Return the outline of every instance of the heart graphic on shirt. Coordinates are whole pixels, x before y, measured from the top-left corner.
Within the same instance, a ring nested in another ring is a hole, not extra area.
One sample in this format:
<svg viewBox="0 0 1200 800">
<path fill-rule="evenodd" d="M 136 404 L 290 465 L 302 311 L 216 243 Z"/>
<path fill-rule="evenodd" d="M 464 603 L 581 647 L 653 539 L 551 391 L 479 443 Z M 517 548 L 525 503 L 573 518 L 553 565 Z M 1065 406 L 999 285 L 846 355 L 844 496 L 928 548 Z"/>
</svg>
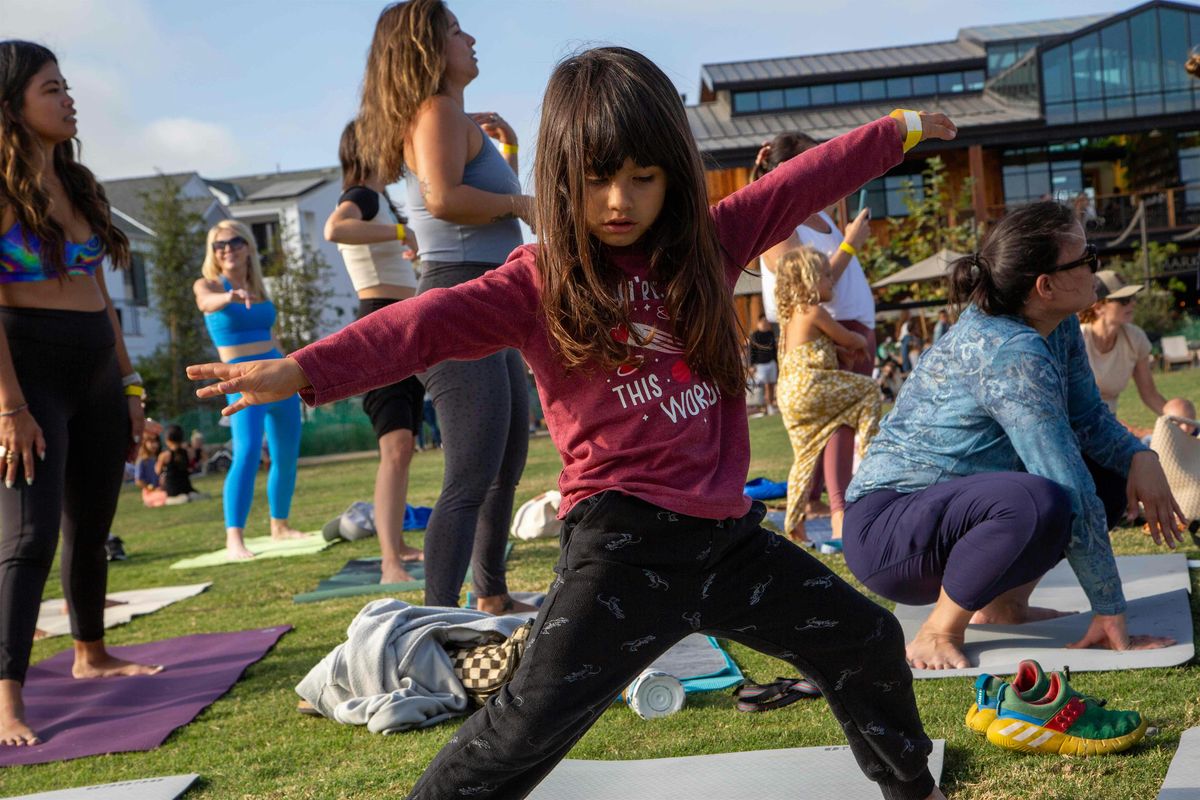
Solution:
<svg viewBox="0 0 1200 800">
<path fill-rule="evenodd" d="M 610 329 L 610 335 L 612 336 L 613 340 L 619 343 L 625 343 L 628 341 L 629 333 L 627 328 L 623 325 Z"/>
<path fill-rule="evenodd" d="M 636 373 L 642 366 L 644 362 L 644 356 L 633 356 L 630 361 L 617 367 L 616 373 L 618 377 L 628 377 Z"/>
<path fill-rule="evenodd" d="M 690 369 L 682 359 L 673 364 L 670 371 L 673 379 L 678 382 L 685 383 L 692 381 L 692 374 Z"/>
</svg>

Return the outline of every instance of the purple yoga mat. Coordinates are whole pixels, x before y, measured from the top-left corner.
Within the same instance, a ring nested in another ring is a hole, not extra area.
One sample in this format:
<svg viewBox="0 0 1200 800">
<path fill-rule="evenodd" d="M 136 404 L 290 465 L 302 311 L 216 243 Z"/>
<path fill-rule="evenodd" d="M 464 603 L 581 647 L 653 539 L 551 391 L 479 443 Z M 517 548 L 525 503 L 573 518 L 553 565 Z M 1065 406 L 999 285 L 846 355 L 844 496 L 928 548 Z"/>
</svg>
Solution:
<svg viewBox="0 0 1200 800">
<path fill-rule="evenodd" d="M 262 658 L 291 625 L 235 632 L 193 635 L 137 645 L 110 648 L 113 655 L 136 662 L 165 665 L 166 669 L 157 675 L 76 681 L 71 675 L 74 654 L 68 649 L 30 668 L 24 690 L 28 721 L 44 742 L 32 747 L 0 747 L 0 766 L 37 764 L 109 753 L 150 750 L 158 746 L 177 728 L 185 725 L 231 688 L 248 666 Z"/>
</svg>

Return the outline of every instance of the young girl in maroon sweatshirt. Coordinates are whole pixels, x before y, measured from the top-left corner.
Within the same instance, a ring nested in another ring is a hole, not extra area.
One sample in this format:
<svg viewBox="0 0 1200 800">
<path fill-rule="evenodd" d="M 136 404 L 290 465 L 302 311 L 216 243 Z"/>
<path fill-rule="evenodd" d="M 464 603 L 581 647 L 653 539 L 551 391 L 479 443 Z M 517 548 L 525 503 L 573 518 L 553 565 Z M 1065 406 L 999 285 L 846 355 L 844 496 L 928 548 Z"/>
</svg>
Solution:
<svg viewBox="0 0 1200 800">
<path fill-rule="evenodd" d="M 562 549 L 553 584 L 534 625 L 529 648 L 514 678 L 465 723 L 415 784 L 412 798 L 524 798 L 569 750 L 633 677 L 684 636 L 697 631 L 736 641 L 791 663 L 819 686 L 845 731 L 860 766 L 889 799 L 941 798 L 925 762 L 932 745 L 921 728 L 898 621 L 786 539 L 759 527 L 765 510 L 741 493 L 750 460 L 743 376 L 731 290 L 742 268 L 817 211 L 890 169 L 922 138 L 953 138 L 956 129 L 944 115 L 899 111 L 806 152 L 709 209 L 702 163 L 678 95 L 668 78 L 643 55 L 621 48 L 600 48 L 567 59 L 554 70 L 545 95 L 535 166 L 538 245 L 518 248 L 504 265 L 472 281 L 395 304 L 281 360 L 189 367 L 192 379 L 219 378 L 199 395 L 243 394 L 224 414 L 298 392 L 309 404 L 327 403 L 398 381 L 444 359 L 477 359 L 505 347 L 519 348 L 535 374 L 550 431 L 562 457 Z"/>
</svg>

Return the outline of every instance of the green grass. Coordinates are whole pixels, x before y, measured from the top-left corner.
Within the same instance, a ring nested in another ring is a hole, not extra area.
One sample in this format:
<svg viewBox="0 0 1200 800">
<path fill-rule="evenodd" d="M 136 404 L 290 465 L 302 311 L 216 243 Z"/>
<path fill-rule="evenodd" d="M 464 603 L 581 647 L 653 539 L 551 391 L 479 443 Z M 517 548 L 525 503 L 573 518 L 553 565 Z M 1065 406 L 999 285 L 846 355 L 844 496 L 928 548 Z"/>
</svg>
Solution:
<svg viewBox="0 0 1200 800">
<path fill-rule="evenodd" d="M 187 798 L 369 798 L 402 796 L 453 731 L 456 723 L 388 737 L 296 714 L 293 688 L 311 666 L 342 640 L 348 622 L 369 598 L 352 598 L 294 606 L 292 594 L 310 589 L 352 557 L 376 554 L 374 540 L 338 545 L 318 555 L 183 572 L 166 569 L 175 560 L 214 549 L 222 543 L 219 500 L 163 509 L 145 510 L 136 491 L 125 491 L 114 528 L 125 540 L 132 560 L 111 566 L 109 586 L 113 590 L 212 580 L 208 592 L 109 632 L 108 642 L 121 645 L 195 633 L 289 624 L 296 627 L 226 695 L 155 751 L 96 757 L 62 763 L 4 769 L 0 774 L 0 794 L 9 795 L 167 774 L 198 772 L 203 780 Z M 943 786 L 953 799 L 1155 797 L 1182 731 L 1200 724 L 1200 669 L 1195 660 L 1180 668 L 1079 674 L 1073 680 L 1081 691 L 1108 698 L 1111 707 L 1139 709 L 1161 732 L 1124 755 L 1090 760 L 1019 756 L 995 748 L 968 732 L 962 721 L 970 696 L 970 679 L 916 681 L 919 705 L 929 736 L 948 740 Z M 649 724 L 620 706 L 609 710 L 571 753 L 578 759 L 627 759 L 843 743 L 842 733 L 823 702 L 799 703 L 773 714 L 738 714 L 728 693 L 692 696 L 681 713 Z M 316 529 L 351 501 L 371 497 L 375 463 L 362 460 L 301 468 L 292 519 L 302 529 Z M 778 416 L 750 421 L 754 455 L 750 474 L 784 478 L 792 456 Z M 544 590 L 557 554 L 556 541 L 519 542 L 510 561 L 511 587 L 516 590 Z M 534 439 L 518 502 L 554 486 L 560 463 L 547 438 Z M 414 462 L 411 503 L 432 506 L 441 482 L 441 453 L 419 453 Z M 762 680 L 793 672 L 789 666 L 734 644 L 730 652 L 749 677 Z M 1200 370 L 1155 375 L 1163 394 L 1198 393 Z M 1119 553 L 1153 553 L 1156 548 L 1135 530 L 1123 530 L 1113 537 Z M 266 533 L 266 502 L 260 491 L 249 526 L 249 536 Z M 63 637 L 35 644 L 34 660 L 50 656 L 70 643 Z M 1122 398 L 1122 411 L 1140 425 L 1139 404 L 1133 396 Z M 197 487 L 219 497 L 220 481 L 202 478 Z M 825 560 L 853 582 L 838 558 Z M 803 796 L 804 775 L 796 775 L 797 796 Z M 412 592 L 401 598 L 419 604 L 422 596 Z"/>
</svg>

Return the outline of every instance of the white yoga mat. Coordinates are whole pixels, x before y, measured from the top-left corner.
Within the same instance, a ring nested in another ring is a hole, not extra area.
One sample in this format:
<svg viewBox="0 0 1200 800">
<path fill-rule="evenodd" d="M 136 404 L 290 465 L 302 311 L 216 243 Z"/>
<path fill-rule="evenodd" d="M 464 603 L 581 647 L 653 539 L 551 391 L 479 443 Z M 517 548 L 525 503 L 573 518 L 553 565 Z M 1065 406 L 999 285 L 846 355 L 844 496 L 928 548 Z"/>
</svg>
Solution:
<svg viewBox="0 0 1200 800">
<path fill-rule="evenodd" d="M 6 798 L 3 800 L 174 800 L 181 795 L 199 778 L 199 774 L 188 774 L 82 787 Z"/>
<path fill-rule="evenodd" d="M 122 603 L 106 608 L 104 614 L 104 628 L 110 628 L 130 622 L 133 617 L 152 613 L 168 605 L 199 594 L 211 586 L 211 581 L 187 586 L 168 586 L 108 593 L 107 599 Z M 64 609 L 64 601 L 60 598 L 42 601 L 36 627 L 50 637 L 69 634 L 70 630 L 69 618 Z"/>
<path fill-rule="evenodd" d="M 616 761 L 563 760 L 529 796 L 529 800 L 737 800 L 880 800 L 880 789 L 861 773 L 848 745 L 740 752 L 658 759 Z M 941 779 L 945 740 L 935 740 L 928 764 L 936 781 Z"/>
<path fill-rule="evenodd" d="M 702 634 L 690 634 L 670 648 L 653 663 L 650 668 L 682 679 L 696 676 L 709 675 L 722 672 L 727 666 L 725 655 L 721 650 L 714 647 L 708 637 Z"/>
<path fill-rule="evenodd" d="M 1099 671 L 1165 667 L 1184 663 L 1194 656 L 1193 631 L 1188 593 L 1190 585 L 1186 559 L 1182 554 L 1166 555 L 1123 556 L 1116 559 L 1128 605 L 1127 614 L 1129 632 L 1173 637 L 1178 644 L 1167 648 L 1121 652 L 1103 649 L 1071 650 L 1064 646 L 1083 637 L 1092 619 L 1086 596 L 1066 561 L 1062 561 L 1044 577 L 1030 598 L 1033 605 L 1080 613 L 1051 620 L 1012 626 L 968 626 L 964 650 L 973 667 L 959 670 L 913 670 L 914 678 L 945 678 L 984 674 L 1012 674 L 1022 659 L 1037 659 L 1046 670 Z M 904 629 L 906 640 L 911 640 L 933 607 L 896 605 L 895 614 Z"/>
<path fill-rule="evenodd" d="M 1200 726 L 1186 731 L 1182 734 L 1177 751 L 1170 765 L 1161 790 L 1156 800 L 1197 800 L 1200 796 Z"/>
</svg>

